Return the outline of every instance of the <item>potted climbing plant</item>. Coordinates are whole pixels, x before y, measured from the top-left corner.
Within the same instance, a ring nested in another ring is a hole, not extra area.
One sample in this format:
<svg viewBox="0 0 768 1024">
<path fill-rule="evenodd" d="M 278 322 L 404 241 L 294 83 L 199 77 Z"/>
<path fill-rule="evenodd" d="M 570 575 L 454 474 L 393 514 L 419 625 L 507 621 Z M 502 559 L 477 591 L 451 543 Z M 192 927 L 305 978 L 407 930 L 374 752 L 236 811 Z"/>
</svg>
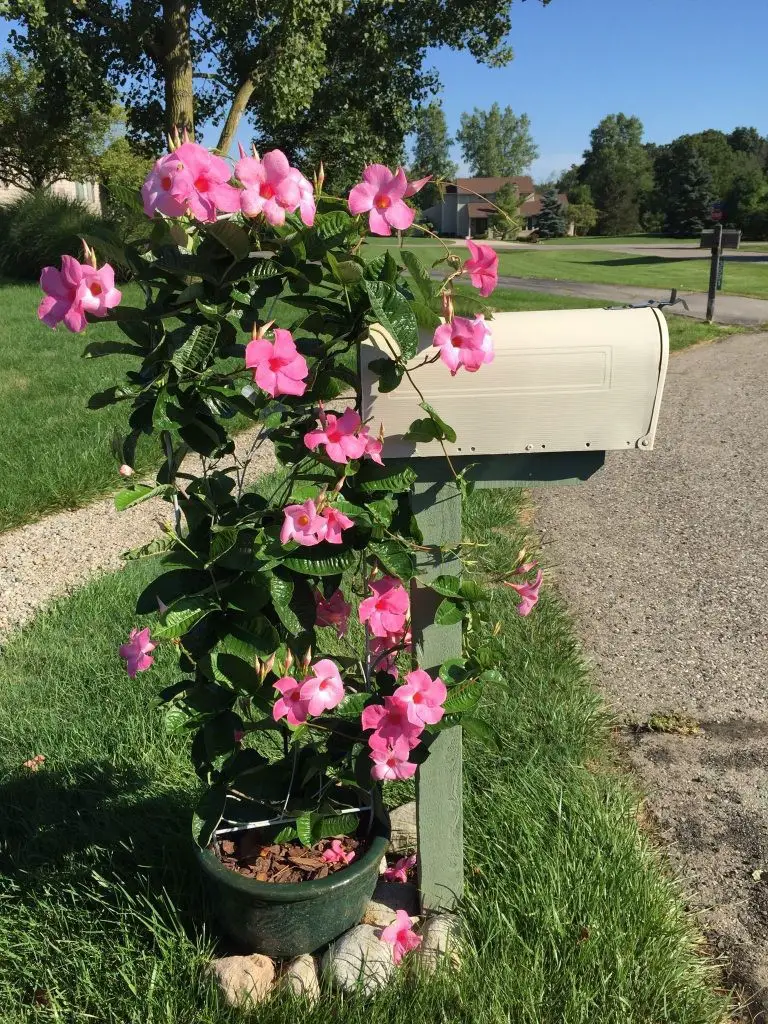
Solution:
<svg viewBox="0 0 768 1024">
<path fill-rule="evenodd" d="M 373 365 L 382 390 L 393 390 L 422 361 L 443 360 L 446 374 L 477 371 L 494 358 L 490 327 L 482 315 L 456 316 L 452 282 L 464 271 L 479 289 L 478 310 L 496 282 L 496 255 L 488 246 L 474 245 L 466 263 L 446 247 L 439 279 L 407 248 L 396 253 L 365 245 L 368 233 L 384 236 L 410 227 L 415 215 L 407 200 L 425 184 L 374 163 L 346 198 L 325 194 L 322 167 L 311 182 L 279 151 L 240 156 L 234 167 L 194 142 L 176 137 L 148 177 L 140 197 L 149 224 L 146 240 L 126 246 L 99 239 L 80 262 L 71 257 L 42 272 L 41 320 L 80 332 L 94 316 L 114 322 L 122 337 L 88 345 L 86 355 L 128 354 L 136 360 L 125 380 L 91 399 L 93 409 L 119 402 L 129 407 L 128 432 L 114 441 L 124 485 L 114 498 L 120 510 L 157 496 L 169 502 L 169 517 L 159 537 L 127 557 L 157 559 L 160 571 L 136 602 L 141 620 L 120 649 L 130 675 L 150 669 L 158 644 L 175 649 L 180 680 L 160 693 L 171 726 L 186 731 L 201 790 L 192 828 L 197 854 L 224 928 L 255 951 L 286 957 L 318 948 L 358 921 L 374 887 L 389 834 L 381 784 L 413 777 L 439 730 L 462 721 L 471 729 L 484 681 L 498 675 L 481 640 L 487 597 L 478 587 L 444 576 L 431 584 L 442 599 L 442 621 L 467 623 L 465 655 L 430 675 L 413 662 L 409 591 L 417 572 L 413 550 L 423 542 L 408 506 L 415 468 L 385 465 L 385 424 L 362 422 L 358 355 L 371 326 L 378 323 L 393 344 Z M 411 436 L 444 447 L 456 434 L 435 409 L 425 403 Z M 162 464 L 153 482 L 138 481 L 132 467 L 140 435 L 156 435 Z M 264 443 L 271 444 L 281 469 L 265 486 L 249 487 L 248 465 Z M 127 269 L 144 301 L 142 308 L 124 303 L 107 258 Z M 538 592 L 539 578 L 517 583 L 529 610 Z"/>
</svg>

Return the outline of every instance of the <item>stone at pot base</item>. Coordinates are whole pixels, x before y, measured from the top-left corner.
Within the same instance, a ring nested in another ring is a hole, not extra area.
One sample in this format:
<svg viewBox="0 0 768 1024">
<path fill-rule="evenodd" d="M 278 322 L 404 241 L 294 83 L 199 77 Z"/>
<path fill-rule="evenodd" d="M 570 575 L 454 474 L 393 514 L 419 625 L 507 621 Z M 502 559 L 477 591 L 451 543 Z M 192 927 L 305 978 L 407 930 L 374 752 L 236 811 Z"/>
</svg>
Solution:
<svg viewBox="0 0 768 1024">
<path fill-rule="evenodd" d="M 390 882 L 380 879 L 377 885 L 373 895 L 366 908 L 362 923 L 380 927 L 385 927 L 395 921 L 398 909 L 405 909 L 414 922 L 418 919 L 419 909 L 419 895 L 416 886 L 408 883 Z"/>
<path fill-rule="evenodd" d="M 440 967 L 447 966 L 457 971 L 461 965 L 458 949 L 457 932 L 457 920 L 454 914 L 443 913 L 429 915 L 421 930 L 422 942 L 412 955 L 412 963 L 414 971 L 429 975 L 434 974 Z"/>
<path fill-rule="evenodd" d="M 304 998 L 312 1005 L 318 1002 L 320 995 L 320 989 L 317 965 L 314 957 L 309 954 L 304 954 L 291 961 L 275 988 L 275 992 L 289 992 L 296 997 Z"/>
<path fill-rule="evenodd" d="M 257 1004 L 265 1001 L 271 994 L 275 973 L 274 964 L 270 958 L 259 954 L 254 954 L 247 956 L 228 956 L 214 960 L 211 965 L 211 971 L 226 1002 L 231 1006 L 238 1007 L 248 1003 Z"/>
<path fill-rule="evenodd" d="M 386 985 L 395 970 L 391 944 L 380 941 L 380 929 L 362 923 L 343 935 L 326 951 L 322 961 L 323 980 L 349 994 L 359 993 L 366 996 L 371 996 Z"/>
<path fill-rule="evenodd" d="M 417 831 L 417 820 L 416 801 L 411 801 L 389 812 L 390 822 L 390 851 L 399 856 L 403 856 L 416 850 L 418 838 Z"/>
</svg>

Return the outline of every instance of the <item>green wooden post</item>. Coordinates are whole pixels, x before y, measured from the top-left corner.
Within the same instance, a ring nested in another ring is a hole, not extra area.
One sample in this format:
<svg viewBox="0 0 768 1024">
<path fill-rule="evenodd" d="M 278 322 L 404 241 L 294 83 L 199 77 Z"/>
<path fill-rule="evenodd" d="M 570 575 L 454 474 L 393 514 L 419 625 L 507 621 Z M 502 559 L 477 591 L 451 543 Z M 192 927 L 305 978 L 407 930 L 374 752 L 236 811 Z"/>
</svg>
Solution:
<svg viewBox="0 0 768 1024">
<path fill-rule="evenodd" d="M 430 756 L 417 772 L 417 816 L 420 890 L 423 910 L 451 910 L 462 894 L 463 881 L 462 733 L 459 726 L 441 732 L 430 747 Z M 417 552 L 417 572 L 425 583 L 441 574 L 458 575 L 461 569 L 460 559 L 454 554 L 439 551 L 442 546 L 457 546 L 461 540 L 461 496 L 454 482 L 427 482 L 420 480 L 415 484 L 412 496 L 412 509 L 424 537 L 424 545 L 432 550 Z M 414 649 L 418 666 L 434 675 L 444 660 L 462 655 L 462 623 L 450 626 L 434 625 L 435 610 L 442 598 L 427 587 L 414 583 L 411 596 Z"/>
<path fill-rule="evenodd" d="M 463 876 L 462 734 L 459 726 L 441 732 L 430 747 L 430 756 L 417 772 L 417 816 L 420 890 L 423 910 L 452 910 L 462 894 Z M 459 546 L 462 536 L 460 495 L 444 458 L 431 456 L 410 460 L 390 460 L 389 466 L 414 464 L 419 476 L 411 495 L 412 509 L 424 538 L 424 551 L 417 552 L 417 572 L 424 584 L 442 574 L 459 575 L 462 566 L 456 553 L 440 549 Z M 456 471 L 472 466 L 471 477 L 478 488 L 497 488 L 578 483 L 591 477 L 603 464 L 604 452 L 591 452 L 469 457 L 459 456 L 452 460 Z M 416 664 L 434 675 L 443 661 L 462 655 L 462 625 L 435 626 L 434 613 L 442 598 L 414 580 L 411 593 L 412 624 Z"/>
</svg>

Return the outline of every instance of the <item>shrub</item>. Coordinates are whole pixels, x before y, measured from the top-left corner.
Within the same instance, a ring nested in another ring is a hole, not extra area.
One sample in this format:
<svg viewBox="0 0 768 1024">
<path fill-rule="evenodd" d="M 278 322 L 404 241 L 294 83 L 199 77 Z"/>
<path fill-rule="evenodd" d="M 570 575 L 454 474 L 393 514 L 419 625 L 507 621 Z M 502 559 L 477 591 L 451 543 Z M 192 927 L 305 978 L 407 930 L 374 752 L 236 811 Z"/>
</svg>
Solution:
<svg viewBox="0 0 768 1024">
<path fill-rule="evenodd" d="M 111 232 L 111 226 L 99 215 L 91 211 L 83 203 L 40 190 L 0 209 L 0 276 L 22 280 L 38 280 L 42 266 L 57 265 L 62 254 L 77 256 L 82 254 L 81 239 L 85 236 L 107 237 Z"/>
</svg>

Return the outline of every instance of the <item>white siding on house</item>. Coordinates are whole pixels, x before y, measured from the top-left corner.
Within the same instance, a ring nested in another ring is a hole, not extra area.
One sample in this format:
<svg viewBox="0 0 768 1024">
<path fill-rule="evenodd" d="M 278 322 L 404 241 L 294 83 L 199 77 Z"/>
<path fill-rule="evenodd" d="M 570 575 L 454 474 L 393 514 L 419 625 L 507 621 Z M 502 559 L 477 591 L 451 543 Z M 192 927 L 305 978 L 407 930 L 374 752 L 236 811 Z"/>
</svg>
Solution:
<svg viewBox="0 0 768 1024">
<path fill-rule="evenodd" d="M 101 213 L 101 206 L 98 185 L 95 181 L 81 182 L 75 182 L 64 180 L 54 184 L 51 189 L 53 193 L 73 200 L 77 199 L 85 204 L 95 213 Z M 21 198 L 28 193 L 16 186 L 0 184 L 0 205 L 5 205 Z"/>
</svg>

